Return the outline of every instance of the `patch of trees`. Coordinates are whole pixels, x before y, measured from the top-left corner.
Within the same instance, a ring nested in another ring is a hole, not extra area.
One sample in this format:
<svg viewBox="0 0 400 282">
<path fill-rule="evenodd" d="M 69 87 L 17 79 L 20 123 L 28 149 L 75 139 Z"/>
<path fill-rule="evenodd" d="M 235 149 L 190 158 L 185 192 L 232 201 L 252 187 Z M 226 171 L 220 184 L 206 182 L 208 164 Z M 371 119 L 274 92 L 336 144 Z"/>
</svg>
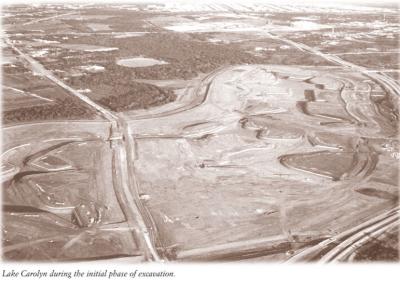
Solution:
<svg viewBox="0 0 400 282">
<path fill-rule="evenodd" d="M 73 88 L 80 89 L 90 88 L 92 92 L 87 95 L 94 100 L 114 111 L 124 111 L 142 108 L 147 108 L 161 105 L 175 100 L 176 96 L 171 89 L 162 89 L 153 85 L 143 83 L 135 82 L 130 68 L 122 67 L 112 63 L 106 66 L 106 71 L 104 72 L 89 74 L 77 77 L 71 77 L 68 82 Z"/>
<path fill-rule="evenodd" d="M 180 78 L 187 79 L 195 77 L 199 73 L 204 73 L 209 72 L 221 66 L 244 63 L 257 63 L 259 59 L 235 47 L 228 44 L 224 45 L 217 45 L 206 42 L 194 41 L 190 36 L 160 33 L 158 34 L 150 34 L 138 37 L 113 39 L 112 42 L 109 37 L 101 36 L 95 36 L 73 39 L 67 43 L 97 45 L 111 47 L 119 47 L 118 56 L 122 57 L 143 56 L 166 61 L 170 64 L 141 68 L 131 68 L 129 71 L 133 78 L 146 79 L 171 79 Z"/>
<path fill-rule="evenodd" d="M 131 79 L 190 79 L 195 77 L 200 73 L 207 73 L 212 71 L 221 66 L 241 64 L 296 64 L 313 65 L 317 64 L 332 65 L 331 63 L 317 56 L 308 54 L 295 49 L 285 50 L 278 50 L 274 52 L 263 53 L 263 56 L 255 56 L 248 51 L 253 50 L 254 46 L 247 50 L 242 49 L 239 44 L 232 43 L 224 44 L 215 44 L 200 39 L 198 35 L 186 34 L 160 33 L 153 33 L 138 37 L 113 39 L 106 36 L 94 36 L 77 38 L 70 39 L 68 43 L 95 45 L 120 48 L 117 52 L 106 54 L 107 60 L 103 57 L 102 61 L 108 61 L 107 68 L 107 74 L 117 71 L 120 74 L 127 72 Z M 121 58 L 140 56 L 162 60 L 168 62 L 168 64 L 151 66 L 152 67 L 133 68 L 121 67 L 115 64 L 116 55 Z"/>
<path fill-rule="evenodd" d="M 353 63 L 359 65 L 364 66 L 368 68 L 387 68 L 389 69 L 398 67 L 398 58 L 397 60 L 398 55 L 395 53 L 391 54 L 387 54 L 379 53 L 381 54 L 376 54 L 370 55 L 372 54 L 350 55 L 342 55 L 341 58 L 345 60 Z"/>
<path fill-rule="evenodd" d="M 99 99 L 97 102 L 110 109 L 117 112 L 132 110 L 137 109 L 146 109 L 150 107 L 158 106 L 164 104 L 174 101 L 176 97 L 172 90 L 165 90 L 152 85 L 137 83 L 131 85 L 127 91 L 123 91 L 122 90 L 123 94 L 117 95 L 112 95 Z"/>
<path fill-rule="evenodd" d="M 88 119 L 93 118 L 94 112 L 88 108 L 83 106 L 79 104 L 74 100 L 70 98 L 64 98 L 56 101 L 56 103 L 36 106 L 25 108 L 16 109 L 8 111 L 3 111 L 3 122 L 7 123 L 10 122 L 23 122 L 43 120 L 50 120 L 73 119 Z"/>
</svg>

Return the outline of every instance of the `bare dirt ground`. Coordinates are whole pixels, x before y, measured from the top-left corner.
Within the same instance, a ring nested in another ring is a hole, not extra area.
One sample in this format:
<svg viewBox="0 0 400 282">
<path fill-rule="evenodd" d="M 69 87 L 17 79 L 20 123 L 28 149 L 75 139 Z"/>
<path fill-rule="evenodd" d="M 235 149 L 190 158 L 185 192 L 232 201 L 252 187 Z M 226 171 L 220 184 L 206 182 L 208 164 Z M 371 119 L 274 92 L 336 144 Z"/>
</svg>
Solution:
<svg viewBox="0 0 400 282">
<path fill-rule="evenodd" d="M 283 253 L 300 248 L 302 244 L 338 233 L 396 205 L 398 198 L 396 180 L 389 184 L 392 179 L 398 179 L 395 156 L 384 149 L 396 142 L 397 127 L 390 119 L 382 116 L 373 100 L 375 94 L 388 98 L 387 93 L 372 81 L 354 73 L 344 72 L 337 68 L 288 67 L 262 65 L 233 66 L 220 71 L 199 87 L 205 98 L 203 103 L 191 109 L 159 117 L 137 118 L 129 123 L 136 143 L 135 167 L 143 200 L 157 224 L 163 247 L 169 251 L 172 257 L 191 259 L 219 258 L 225 257 L 220 248 L 232 248 L 238 252 L 251 248 L 252 244 L 262 244 L 265 253 Z M 338 109 L 329 114 L 320 109 L 327 104 Z M 371 101 L 366 108 L 361 101 Z"/>
<path fill-rule="evenodd" d="M 2 177 L 3 183 L 3 248 L 4 258 L 8 260 L 72 260 L 95 259 L 131 256 L 140 258 L 141 254 L 132 235 L 131 230 L 119 205 L 119 200 L 113 189 L 113 178 L 112 155 L 107 140 L 109 133 L 109 125 L 105 122 L 91 121 L 48 122 L 10 126 L 3 129 Z"/>
<path fill-rule="evenodd" d="M 345 261 L 398 260 L 399 175 L 398 100 L 398 18 L 396 9 L 358 10 L 308 7 L 283 9 L 274 5 L 209 5 L 192 7 L 156 4 L 118 5 L 15 5 L 4 7 L 3 24 L 5 32 L 2 55 L 3 85 L 3 139 L 2 162 L 3 210 L 3 257 L 7 260 L 54 261 L 123 259 L 132 262 L 151 260 L 217 261 L 226 260 L 271 261 Z M 134 59 L 126 64 L 118 64 L 125 59 Z"/>
</svg>

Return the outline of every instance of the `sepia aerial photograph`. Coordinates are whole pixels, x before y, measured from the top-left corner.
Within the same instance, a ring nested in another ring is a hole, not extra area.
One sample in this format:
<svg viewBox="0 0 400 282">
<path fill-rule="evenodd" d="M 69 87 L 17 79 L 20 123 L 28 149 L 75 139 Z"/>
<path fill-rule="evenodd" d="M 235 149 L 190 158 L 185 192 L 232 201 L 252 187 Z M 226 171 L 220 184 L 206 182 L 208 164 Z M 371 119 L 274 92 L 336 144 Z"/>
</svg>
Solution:
<svg viewBox="0 0 400 282">
<path fill-rule="evenodd" d="M 2 190 L 1 259 L 5 262 L 84 262 L 131 263 L 159 262 L 311 263 L 399 263 L 399 186 L 400 145 L 399 130 L 400 63 L 400 9 L 397 1 L 280 1 L 276 0 L 224 1 L 157 0 L 121 2 L 66 1 L 55 3 L 8 2 L 1 5 L 1 174 Z"/>
</svg>

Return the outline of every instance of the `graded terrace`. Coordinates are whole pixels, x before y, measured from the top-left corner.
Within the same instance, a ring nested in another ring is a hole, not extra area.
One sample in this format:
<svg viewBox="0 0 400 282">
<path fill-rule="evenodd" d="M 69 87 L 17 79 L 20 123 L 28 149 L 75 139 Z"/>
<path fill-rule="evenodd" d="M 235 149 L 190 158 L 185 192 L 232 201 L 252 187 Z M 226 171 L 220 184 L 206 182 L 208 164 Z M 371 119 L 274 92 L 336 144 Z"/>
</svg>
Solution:
<svg viewBox="0 0 400 282">
<path fill-rule="evenodd" d="M 186 5 L 141 3 L 134 5 L 12 5 L 3 7 L 2 76 L 2 145 L 2 257 L 9 261 L 67 261 L 102 260 L 107 262 L 182 261 L 392 261 L 399 260 L 399 149 L 398 127 L 400 86 L 398 80 L 398 12 L 393 7 L 312 7 L 266 4 L 200 4 Z M 162 272 L 145 275 L 169 276 Z"/>
</svg>

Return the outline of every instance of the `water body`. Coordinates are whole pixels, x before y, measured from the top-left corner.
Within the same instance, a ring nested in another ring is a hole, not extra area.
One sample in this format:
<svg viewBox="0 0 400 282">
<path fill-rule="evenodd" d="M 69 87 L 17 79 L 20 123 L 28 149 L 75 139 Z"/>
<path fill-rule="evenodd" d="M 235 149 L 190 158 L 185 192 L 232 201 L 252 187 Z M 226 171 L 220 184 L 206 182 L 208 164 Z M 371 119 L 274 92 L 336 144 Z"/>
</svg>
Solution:
<svg viewBox="0 0 400 282">
<path fill-rule="evenodd" d="M 121 59 L 117 61 L 117 64 L 122 66 L 134 68 L 141 67 L 146 67 L 156 65 L 162 65 L 167 64 L 169 63 L 161 60 L 157 60 L 152 58 L 136 57 L 131 58 Z"/>
</svg>

